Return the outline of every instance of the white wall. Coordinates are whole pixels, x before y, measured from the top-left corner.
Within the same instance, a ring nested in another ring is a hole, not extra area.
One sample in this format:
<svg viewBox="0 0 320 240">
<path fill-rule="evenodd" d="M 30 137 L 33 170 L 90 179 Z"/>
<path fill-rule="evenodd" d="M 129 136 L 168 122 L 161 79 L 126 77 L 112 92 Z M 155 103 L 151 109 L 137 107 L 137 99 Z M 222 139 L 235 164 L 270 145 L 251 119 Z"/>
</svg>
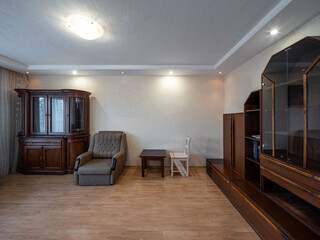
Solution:
<svg viewBox="0 0 320 240">
<path fill-rule="evenodd" d="M 132 77 L 122 76 L 118 77 L 104 76 L 88 76 L 84 77 L 64 76 L 30 76 L 28 88 L 35 89 L 59 89 L 68 88 L 85 90 L 92 92 L 90 107 L 90 133 L 92 134 L 100 130 L 124 130 L 127 134 L 129 151 L 127 165 L 134 166 L 140 166 L 139 154 L 143 148 L 160 148 L 172 151 L 183 151 L 184 141 L 187 135 L 191 136 L 191 166 L 205 166 L 205 157 L 222 157 L 222 124 L 224 85 L 223 79 L 218 77 Z M 170 164 L 167 159 L 166 165 Z"/>
<path fill-rule="evenodd" d="M 240 112 L 243 111 L 243 105 L 251 91 L 256 90 L 261 88 L 261 75 L 269 60 L 272 55 L 278 52 L 299 40 L 307 36 L 315 36 L 320 35 L 320 15 L 303 25 L 293 32 L 281 40 L 266 49 L 257 55 L 247 61 L 239 67 L 230 73 L 225 76 L 225 80 L 224 109 L 224 113 Z"/>
</svg>

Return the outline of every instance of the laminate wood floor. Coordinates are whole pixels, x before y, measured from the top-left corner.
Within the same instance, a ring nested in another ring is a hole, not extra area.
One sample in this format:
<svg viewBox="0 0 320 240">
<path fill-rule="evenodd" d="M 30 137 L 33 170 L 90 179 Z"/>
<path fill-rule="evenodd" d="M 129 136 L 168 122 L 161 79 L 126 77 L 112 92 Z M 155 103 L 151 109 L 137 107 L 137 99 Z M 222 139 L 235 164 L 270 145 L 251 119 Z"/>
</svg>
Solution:
<svg viewBox="0 0 320 240">
<path fill-rule="evenodd" d="M 207 175 L 204 168 L 190 168 L 191 176 L 186 178 L 176 176 L 170 177 L 169 169 L 165 169 L 165 178 L 161 178 L 160 169 L 154 168 L 148 169 L 145 178 L 141 178 L 141 169 L 132 167 L 125 169 L 116 185 L 112 186 L 74 186 L 72 174 L 59 176 L 55 175 L 31 175 L 13 174 L 0 178 L 0 240 L 41 239 L 49 240 L 56 239 L 66 240 L 71 239 L 87 239 L 165 239 L 259 239 L 259 237 Z"/>
</svg>

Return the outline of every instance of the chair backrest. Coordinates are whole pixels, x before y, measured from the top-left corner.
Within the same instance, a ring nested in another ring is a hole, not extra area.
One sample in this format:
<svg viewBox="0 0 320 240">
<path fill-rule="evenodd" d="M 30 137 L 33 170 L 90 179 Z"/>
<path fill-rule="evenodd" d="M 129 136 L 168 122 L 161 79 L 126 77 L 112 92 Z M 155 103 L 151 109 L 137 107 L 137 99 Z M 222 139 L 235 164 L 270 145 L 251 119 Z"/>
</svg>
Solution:
<svg viewBox="0 0 320 240">
<path fill-rule="evenodd" d="M 92 157 L 95 158 L 111 158 L 117 153 L 120 151 L 121 141 L 122 136 L 123 132 L 119 131 L 101 131 L 95 134 L 94 135 L 88 151 L 92 151 Z"/>
<path fill-rule="evenodd" d="M 187 136 L 186 139 L 185 146 L 185 150 L 184 151 L 187 155 L 189 159 L 190 153 L 190 147 L 191 137 Z"/>
</svg>

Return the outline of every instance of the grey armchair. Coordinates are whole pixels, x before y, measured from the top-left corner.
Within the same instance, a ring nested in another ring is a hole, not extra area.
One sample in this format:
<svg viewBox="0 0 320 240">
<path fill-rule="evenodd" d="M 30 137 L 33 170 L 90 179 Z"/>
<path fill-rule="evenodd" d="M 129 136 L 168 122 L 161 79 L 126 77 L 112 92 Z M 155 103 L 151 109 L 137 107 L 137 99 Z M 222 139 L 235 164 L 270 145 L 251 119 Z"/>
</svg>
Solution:
<svg viewBox="0 0 320 240">
<path fill-rule="evenodd" d="M 118 178 L 125 166 L 127 155 L 127 146 L 126 135 L 121 131 L 101 131 L 93 135 L 88 151 L 84 153 L 77 157 L 74 170 L 75 185 L 112 185 L 116 182 Z"/>
</svg>

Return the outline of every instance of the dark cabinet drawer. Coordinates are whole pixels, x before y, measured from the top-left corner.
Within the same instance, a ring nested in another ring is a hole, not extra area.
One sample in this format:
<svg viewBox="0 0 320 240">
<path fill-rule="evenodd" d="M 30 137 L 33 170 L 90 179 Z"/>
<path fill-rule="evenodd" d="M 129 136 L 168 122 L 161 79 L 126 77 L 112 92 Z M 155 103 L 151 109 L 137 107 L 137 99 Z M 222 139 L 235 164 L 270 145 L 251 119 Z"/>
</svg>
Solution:
<svg viewBox="0 0 320 240">
<path fill-rule="evenodd" d="M 262 212 L 248 199 L 247 199 L 231 182 L 229 192 L 230 190 L 230 199 L 233 203 L 247 220 L 260 235 L 264 237 L 264 239 L 285 239 L 279 229 L 265 216 L 263 212 Z"/>
<path fill-rule="evenodd" d="M 217 186 L 228 196 L 229 196 L 229 185 L 230 181 L 225 177 L 217 170 L 213 167 L 212 168 L 212 177 Z"/>
</svg>

